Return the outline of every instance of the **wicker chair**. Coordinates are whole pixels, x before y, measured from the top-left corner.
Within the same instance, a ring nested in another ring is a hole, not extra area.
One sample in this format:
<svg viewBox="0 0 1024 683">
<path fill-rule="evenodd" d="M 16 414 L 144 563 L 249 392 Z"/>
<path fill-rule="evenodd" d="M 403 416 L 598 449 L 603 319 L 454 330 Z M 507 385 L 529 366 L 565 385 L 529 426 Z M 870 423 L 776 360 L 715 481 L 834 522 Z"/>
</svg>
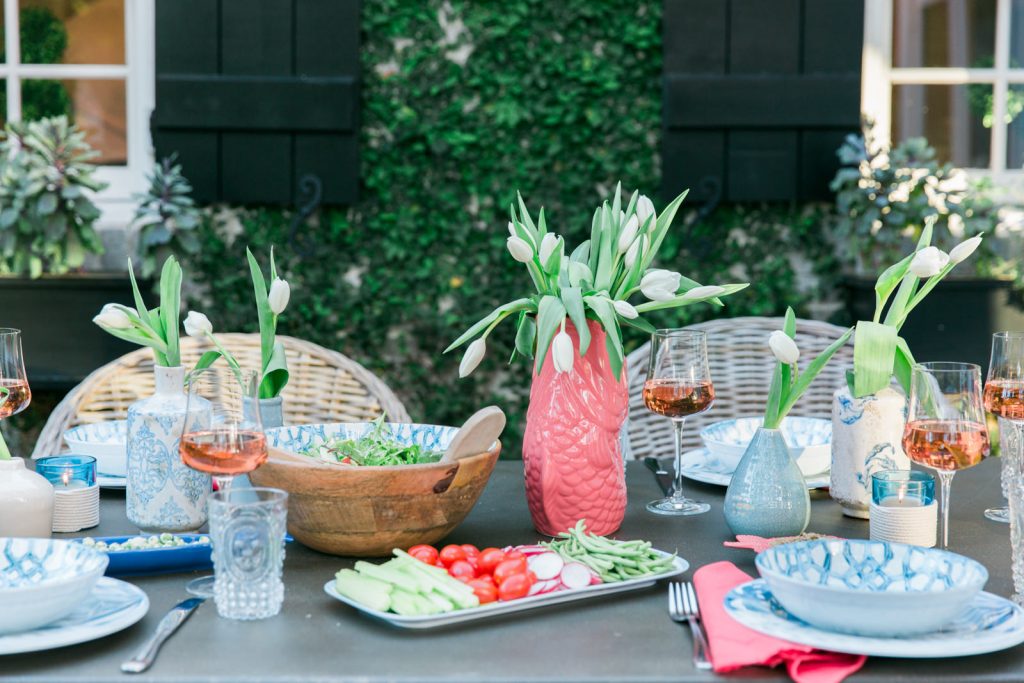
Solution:
<svg viewBox="0 0 1024 683">
<path fill-rule="evenodd" d="M 371 420 L 384 411 L 392 422 L 411 422 L 406 409 L 388 386 L 362 366 L 340 353 L 291 337 L 277 336 L 286 348 L 290 377 L 284 396 L 284 418 L 286 424 L 358 421 Z M 152 350 L 142 347 L 94 371 L 70 392 L 53 411 L 41 433 L 33 453 L 34 458 L 59 452 L 63 449 L 62 436 L 65 430 L 76 425 L 125 418 L 130 403 L 153 394 L 154 388 Z M 218 339 L 236 356 L 242 367 L 260 367 L 260 336 L 256 334 L 218 333 Z M 182 365 L 192 367 L 203 352 L 212 348 L 208 341 L 185 337 L 181 339 Z"/>
<path fill-rule="evenodd" d="M 740 317 L 710 321 L 686 328 L 707 333 L 709 365 L 717 396 L 710 412 L 687 419 L 684 435 L 684 450 L 700 447 L 699 429 L 713 422 L 743 416 L 763 415 L 775 362 L 766 344 L 770 332 L 782 328 L 783 318 Z M 629 414 L 624 437 L 624 451 L 627 458 L 638 458 L 650 455 L 663 456 L 673 453 L 674 432 L 669 420 L 646 410 L 642 396 L 650 350 L 650 341 L 627 355 L 627 373 L 630 399 Z M 853 363 L 853 346 L 849 343 L 838 351 L 789 414 L 825 418 L 830 417 L 833 391 L 845 381 L 845 371 Z M 798 320 L 796 340 L 801 352 L 799 364 L 801 369 L 845 332 L 844 328 L 818 321 Z"/>
</svg>

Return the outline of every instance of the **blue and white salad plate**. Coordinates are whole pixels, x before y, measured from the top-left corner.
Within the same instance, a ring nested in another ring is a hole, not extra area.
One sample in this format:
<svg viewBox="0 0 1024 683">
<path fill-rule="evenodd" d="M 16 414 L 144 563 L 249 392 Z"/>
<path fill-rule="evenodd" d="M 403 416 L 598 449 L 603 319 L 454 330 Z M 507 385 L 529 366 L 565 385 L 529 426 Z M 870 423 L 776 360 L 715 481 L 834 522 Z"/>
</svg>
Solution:
<svg viewBox="0 0 1024 683">
<path fill-rule="evenodd" d="M 727 487 L 731 480 L 734 469 L 716 458 L 704 447 L 686 452 L 682 456 L 682 476 L 691 480 L 708 484 Z M 830 485 L 830 475 L 827 471 L 813 476 L 805 476 L 805 480 L 809 489 L 827 489 Z"/>
<path fill-rule="evenodd" d="M 359 439 L 367 435 L 376 425 L 371 422 L 354 422 L 298 425 L 269 429 L 265 432 L 268 446 L 300 454 L 313 446 L 337 439 Z M 429 424 L 407 423 L 385 423 L 383 425 L 389 429 L 391 438 L 398 443 L 417 445 L 428 451 L 445 451 L 459 428 L 455 427 Z"/>
<path fill-rule="evenodd" d="M 0 655 L 26 653 L 66 646 L 98 639 L 125 629 L 142 619 L 149 609 L 149 599 L 141 589 L 122 581 L 105 577 L 99 579 L 90 595 L 69 614 L 57 621 L 32 630 L 0 636 Z"/>
<path fill-rule="evenodd" d="M 942 658 L 968 656 L 989 653 L 1011 648 L 1024 642 L 1024 610 L 1007 599 L 981 591 L 957 618 L 939 631 L 921 635 L 905 637 L 872 637 L 832 632 L 814 627 L 786 612 L 774 598 L 763 578 L 735 587 L 725 598 L 724 605 L 729 615 L 744 626 L 767 635 L 816 648 L 845 653 L 884 657 L 913 658 Z"/>
</svg>

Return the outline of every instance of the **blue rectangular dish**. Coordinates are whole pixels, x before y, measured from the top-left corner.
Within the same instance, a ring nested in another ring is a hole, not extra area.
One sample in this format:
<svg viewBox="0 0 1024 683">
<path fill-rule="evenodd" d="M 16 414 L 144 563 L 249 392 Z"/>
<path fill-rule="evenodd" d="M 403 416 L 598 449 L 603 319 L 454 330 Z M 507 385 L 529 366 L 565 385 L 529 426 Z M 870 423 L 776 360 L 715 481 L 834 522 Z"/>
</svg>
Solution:
<svg viewBox="0 0 1024 683">
<path fill-rule="evenodd" d="M 212 567 L 212 546 L 208 543 L 194 543 L 201 538 L 209 536 L 205 534 L 174 534 L 188 543 L 188 545 L 107 552 L 109 562 L 105 574 L 109 576 L 127 576 L 207 570 Z M 93 537 L 93 540 L 108 543 L 122 543 L 138 535 L 127 536 Z M 84 539 L 74 539 L 80 542 Z"/>
</svg>

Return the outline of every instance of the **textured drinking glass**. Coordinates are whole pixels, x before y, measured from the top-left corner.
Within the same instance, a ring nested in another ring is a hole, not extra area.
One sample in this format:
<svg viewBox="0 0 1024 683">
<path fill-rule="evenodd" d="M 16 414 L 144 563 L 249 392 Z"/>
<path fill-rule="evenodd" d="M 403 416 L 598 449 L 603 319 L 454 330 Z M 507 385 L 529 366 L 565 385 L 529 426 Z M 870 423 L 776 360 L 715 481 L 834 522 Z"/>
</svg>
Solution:
<svg viewBox="0 0 1024 683">
<path fill-rule="evenodd" d="M 917 501 L 921 505 L 930 505 L 935 498 L 935 480 L 933 476 L 927 473 L 910 470 L 886 470 L 872 474 L 872 500 L 877 505 L 881 505 L 889 498 L 889 502 L 909 500 Z"/>
<path fill-rule="evenodd" d="M 22 411 L 30 405 L 31 395 L 24 365 L 20 330 L 9 328 L 0 328 L 0 421 Z M 9 455 L 4 439 L 0 439 L 0 457 Z"/>
<path fill-rule="evenodd" d="M 902 443 L 904 450 L 911 460 L 935 470 L 941 482 L 940 514 L 941 522 L 940 544 L 942 549 L 948 548 L 948 522 L 951 482 L 956 471 L 978 465 L 989 453 L 989 440 L 982 398 L 982 386 L 980 368 L 977 364 L 941 362 L 916 364 L 912 369 L 907 421 Z"/>
<path fill-rule="evenodd" d="M 648 503 L 647 509 L 653 513 L 667 515 L 691 515 L 705 513 L 711 508 L 708 504 L 690 500 L 682 492 L 682 430 L 687 416 L 704 412 L 713 405 L 714 391 L 709 370 L 705 332 L 678 329 L 657 330 L 652 337 L 648 371 L 643 390 L 645 405 L 651 411 L 672 419 L 675 432 L 674 446 L 675 480 L 673 491 L 669 496 Z"/>
<path fill-rule="evenodd" d="M 1024 332 L 998 332 L 993 335 L 990 361 L 984 396 L 986 410 L 1006 421 L 1024 422 Z M 1015 428 L 1011 425 L 1007 428 L 1008 438 L 1004 438 L 1004 430 L 1000 429 L 1003 495 L 1008 499 L 1010 494 L 1010 480 L 1014 475 L 1013 463 L 1021 459 L 1022 455 L 1019 451 L 1009 447 Z M 985 509 L 985 516 L 991 520 L 1007 523 L 1011 520 L 1008 506 Z"/>
<path fill-rule="evenodd" d="M 210 531 L 215 580 L 213 594 L 218 614 L 228 619 L 249 620 L 263 619 L 280 613 L 284 590 L 282 574 L 284 556 L 288 493 L 278 489 L 252 487 L 215 492 L 209 499 L 210 515 Z"/>
</svg>

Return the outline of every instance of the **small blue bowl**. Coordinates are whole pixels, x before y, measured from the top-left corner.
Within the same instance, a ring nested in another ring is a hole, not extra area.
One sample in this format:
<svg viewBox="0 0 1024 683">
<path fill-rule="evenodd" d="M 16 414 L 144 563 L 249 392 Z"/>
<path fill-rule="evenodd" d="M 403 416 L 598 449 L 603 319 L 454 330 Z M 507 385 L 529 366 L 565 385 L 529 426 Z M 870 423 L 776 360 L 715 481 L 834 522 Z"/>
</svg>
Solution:
<svg viewBox="0 0 1024 683">
<path fill-rule="evenodd" d="M 901 637 L 933 632 L 958 617 L 984 586 L 989 576 L 986 568 L 973 559 L 947 551 L 879 541 L 819 539 L 776 546 L 758 554 L 755 564 L 775 599 L 787 612 L 811 625 L 825 630 L 874 637 Z"/>
<path fill-rule="evenodd" d="M 780 429 L 792 456 L 805 476 L 815 475 L 827 471 L 830 467 L 832 428 L 831 421 L 817 418 L 791 416 L 785 418 L 781 424 Z M 700 436 L 710 454 L 732 470 L 736 468 L 754 435 L 763 424 L 763 417 L 741 417 L 710 424 L 701 430 Z"/>
<path fill-rule="evenodd" d="M 195 543 L 208 535 L 203 534 L 174 534 L 185 541 L 188 545 L 113 551 L 96 550 L 110 558 L 105 575 L 112 576 L 127 576 L 181 572 L 208 569 L 212 567 L 212 547 L 210 543 Z M 125 536 L 94 537 L 93 540 L 108 543 L 123 543 L 136 536 Z M 81 542 L 83 538 L 75 540 Z"/>
</svg>

